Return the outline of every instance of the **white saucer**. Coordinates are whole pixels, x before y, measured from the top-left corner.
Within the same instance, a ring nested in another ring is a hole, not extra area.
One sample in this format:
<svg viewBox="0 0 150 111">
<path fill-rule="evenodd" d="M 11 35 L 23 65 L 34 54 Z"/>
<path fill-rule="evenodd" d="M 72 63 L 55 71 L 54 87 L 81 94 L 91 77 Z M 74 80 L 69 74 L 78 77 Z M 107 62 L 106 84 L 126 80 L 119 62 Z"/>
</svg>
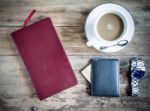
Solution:
<svg viewBox="0 0 150 111">
<path fill-rule="evenodd" d="M 128 40 L 126 41 L 130 42 L 133 36 L 134 32 L 134 23 L 132 17 L 128 11 L 123 7 L 117 4 L 107 3 L 102 5 L 101 5 L 92 10 L 88 17 L 86 21 L 85 28 L 85 33 L 88 40 L 87 44 L 88 46 L 92 46 L 98 50 L 104 52 L 113 52 L 118 51 L 124 48 L 126 46 L 115 46 L 107 48 L 108 49 L 101 50 L 100 47 L 105 46 L 110 46 L 116 44 L 120 41 L 123 40 Z M 103 39 L 97 34 L 96 29 L 96 24 L 99 18 L 103 16 L 104 14 L 108 14 L 106 13 L 113 13 L 117 15 L 123 20 L 124 26 L 124 30 L 122 34 L 118 39 L 111 41 L 107 41 Z"/>
</svg>

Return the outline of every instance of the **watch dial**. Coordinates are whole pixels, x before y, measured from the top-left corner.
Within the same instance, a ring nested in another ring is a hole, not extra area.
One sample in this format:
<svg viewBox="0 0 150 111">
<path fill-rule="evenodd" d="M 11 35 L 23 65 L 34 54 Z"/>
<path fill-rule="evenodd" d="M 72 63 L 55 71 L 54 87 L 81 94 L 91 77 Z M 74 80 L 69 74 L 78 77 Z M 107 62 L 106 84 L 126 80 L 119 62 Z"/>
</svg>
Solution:
<svg viewBox="0 0 150 111">
<path fill-rule="evenodd" d="M 135 72 L 134 70 L 133 76 L 138 79 L 143 77 L 145 73 L 144 71 L 140 70 L 136 70 Z"/>
</svg>

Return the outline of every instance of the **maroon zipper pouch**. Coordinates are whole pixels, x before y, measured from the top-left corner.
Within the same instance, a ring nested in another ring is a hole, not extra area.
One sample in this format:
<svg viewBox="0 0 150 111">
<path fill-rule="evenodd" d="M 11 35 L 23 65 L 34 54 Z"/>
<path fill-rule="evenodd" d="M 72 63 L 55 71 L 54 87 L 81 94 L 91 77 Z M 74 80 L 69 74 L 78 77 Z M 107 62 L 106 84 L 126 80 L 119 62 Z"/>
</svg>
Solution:
<svg viewBox="0 0 150 111">
<path fill-rule="evenodd" d="M 36 92 L 40 100 L 42 100 L 48 97 L 60 92 L 73 86 L 77 84 L 77 80 L 71 66 L 63 48 L 63 47 L 58 37 L 54 27 L 50 18 L 46 18 L 44 19 L 39 21 L 31 25 L 23 27 L 23 28 L 12 33 L 12 37 L 20 54 L 28 72 L 31 78 L 33 84 L 36 90 Z"/>
</svg>

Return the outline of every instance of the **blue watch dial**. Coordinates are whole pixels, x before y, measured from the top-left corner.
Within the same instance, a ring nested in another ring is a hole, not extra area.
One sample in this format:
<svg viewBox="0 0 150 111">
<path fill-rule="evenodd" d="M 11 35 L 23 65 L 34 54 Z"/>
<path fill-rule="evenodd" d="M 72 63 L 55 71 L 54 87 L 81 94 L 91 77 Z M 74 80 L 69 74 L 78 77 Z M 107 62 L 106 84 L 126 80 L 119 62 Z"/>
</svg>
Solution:
<svg viewBox="0 0 150 111">
<path fill-rule="evenodd" d="M 139 70 L 137 70 L 133 72 L 133 77 L 137 78 L 138 79 L 142 78 L 144 76 L 145 72 L 146 71 Z"/>
</svg>

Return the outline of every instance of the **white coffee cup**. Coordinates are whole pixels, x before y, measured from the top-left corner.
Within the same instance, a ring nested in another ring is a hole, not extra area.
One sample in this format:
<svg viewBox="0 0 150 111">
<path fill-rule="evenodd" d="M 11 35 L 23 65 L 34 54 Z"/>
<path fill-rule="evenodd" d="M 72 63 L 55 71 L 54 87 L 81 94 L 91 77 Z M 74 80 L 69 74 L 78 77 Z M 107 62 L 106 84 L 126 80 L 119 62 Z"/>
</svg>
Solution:
<svg viewBox="0 0 150 111">
<path fill-rule="evenodd" d="M 92 11 L 89 15 L 86 21 L 85 28 L 85 33 L 88 40 L 87 44 L 90 48 L 92 46 L 96 48 L 97 50 L 105 52 L 114 52 L 119 50 L 125 47 L 123 46 L 124 47 L 117 46 L 108 48 L 104 50 L 100 50 L 100 47 L 103 46 L 110 46 L 116 44 L 120 41 L 123 40 L 128 40 L 126 41 L 130 42 L 133 36 L 134 32 L 134 23 L 132 17 L 128 11 L 123 7 L 117 4 L 107 3 L 102 5 L 101 5 L 92 10 Z M 102 15 L 110 14 L 110 13 L 118 16 L 122 19 L 124 28 L 122 33 L 117 39 L 110 41 L 106 40 L 98 34 L 97 27 L 98 21 L 104 16 Z"/>
</svg>

